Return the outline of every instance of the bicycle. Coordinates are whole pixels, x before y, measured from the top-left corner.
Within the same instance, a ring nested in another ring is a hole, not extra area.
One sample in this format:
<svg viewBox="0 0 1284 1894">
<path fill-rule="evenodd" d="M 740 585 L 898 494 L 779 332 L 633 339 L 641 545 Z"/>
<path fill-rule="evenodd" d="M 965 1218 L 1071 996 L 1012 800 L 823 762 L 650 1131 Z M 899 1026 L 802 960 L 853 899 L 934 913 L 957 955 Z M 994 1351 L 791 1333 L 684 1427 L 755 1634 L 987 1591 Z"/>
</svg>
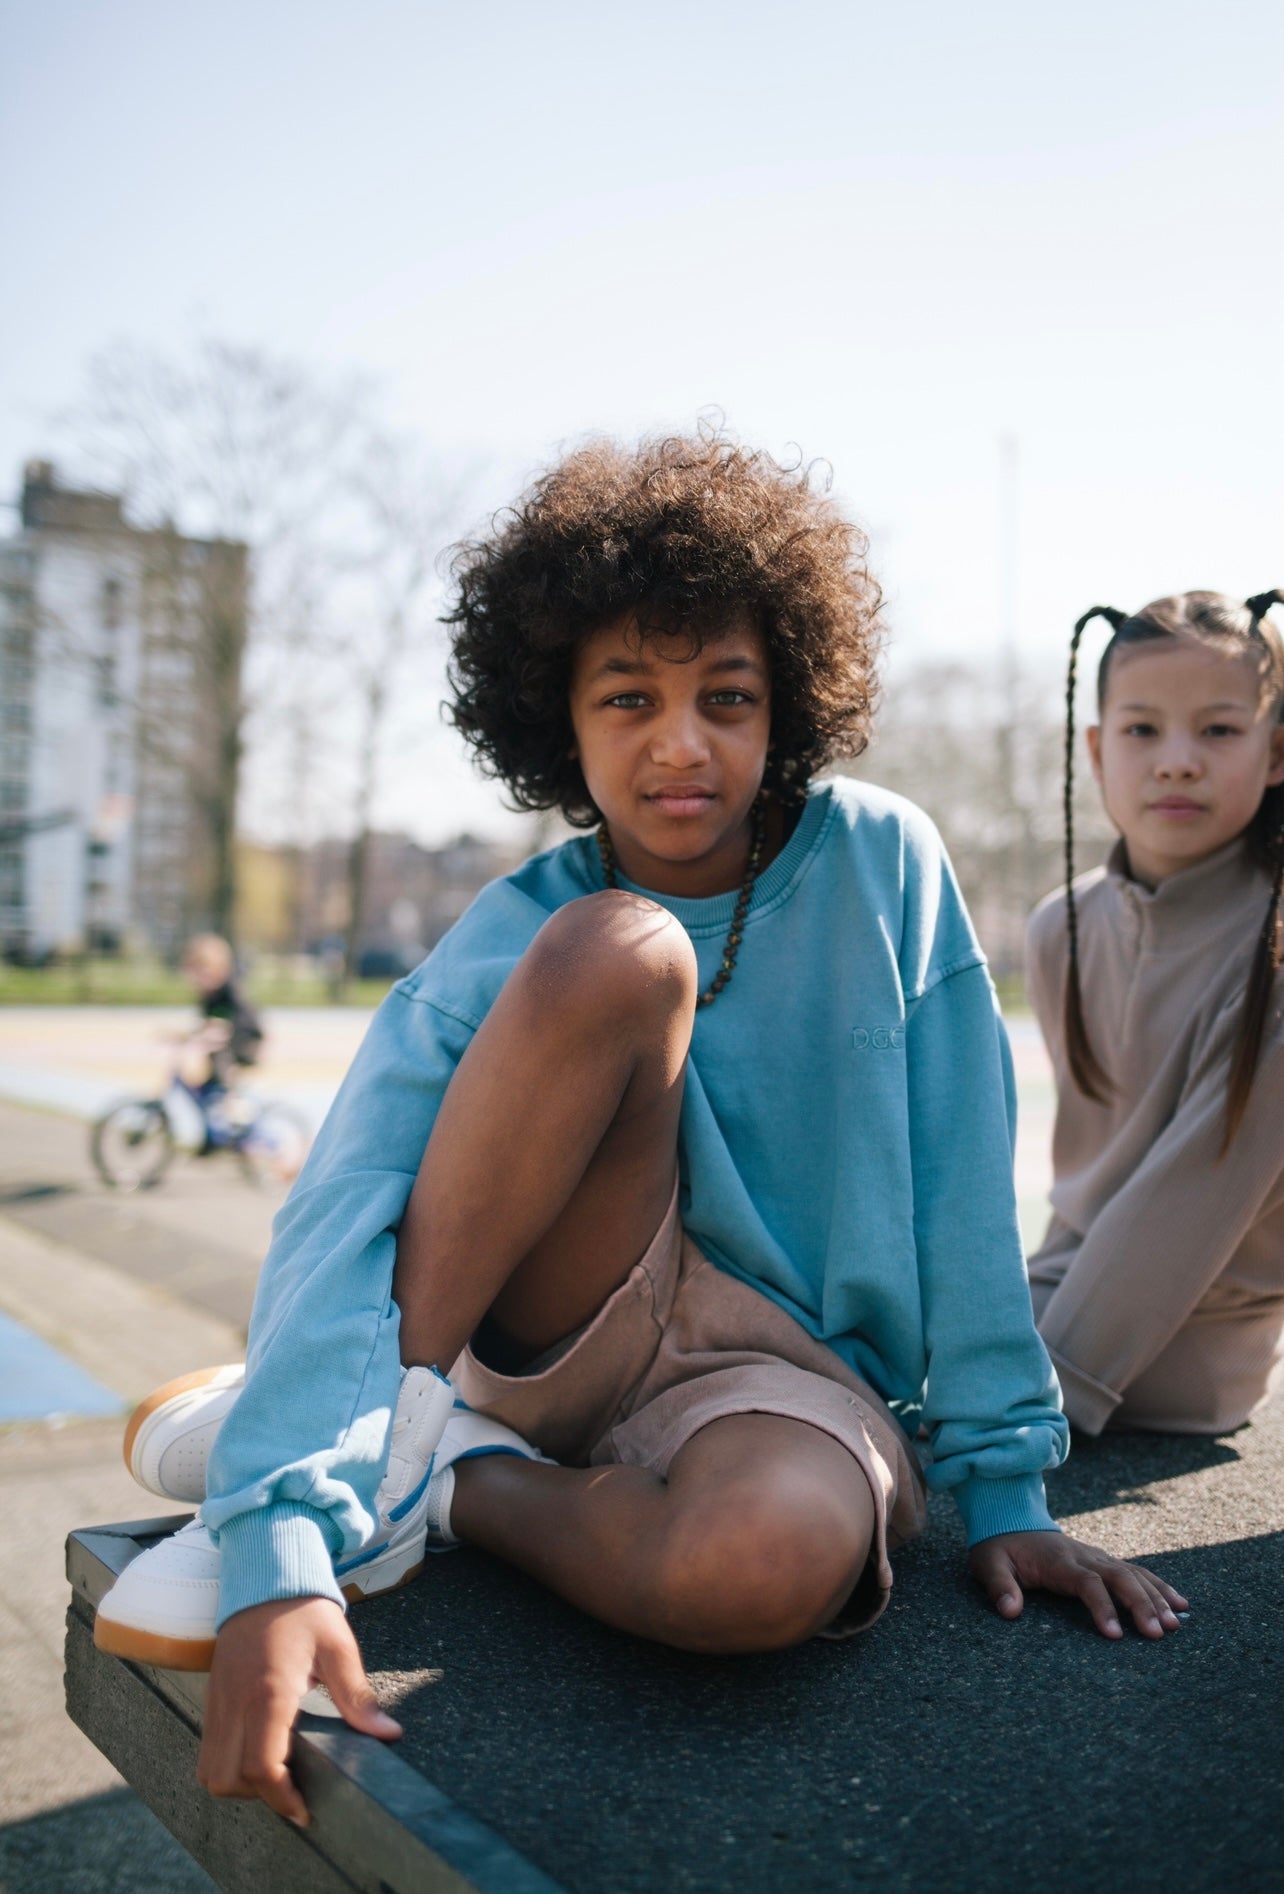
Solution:
<svg viewBox="0 0 1284 1894">
<path fill-rule="evenodd" d="M 235 1156 L 246 1179 L 256 1185 L 294 1180 L 311 1144 L 311 1130 L 300 1113 L 281 1101 L 260 1099 L 210 1082 L 193 1086 L 175 1069 L 163 1094 L 152 1098 L 123 1098 L 113 1102 L 92 1125 L 89 1151 L 98 1174 L 108 1186 L 126 1192 L 158 1185 L 179 1150 L 203 1157 L 225 1150 Z"/>
</svg>

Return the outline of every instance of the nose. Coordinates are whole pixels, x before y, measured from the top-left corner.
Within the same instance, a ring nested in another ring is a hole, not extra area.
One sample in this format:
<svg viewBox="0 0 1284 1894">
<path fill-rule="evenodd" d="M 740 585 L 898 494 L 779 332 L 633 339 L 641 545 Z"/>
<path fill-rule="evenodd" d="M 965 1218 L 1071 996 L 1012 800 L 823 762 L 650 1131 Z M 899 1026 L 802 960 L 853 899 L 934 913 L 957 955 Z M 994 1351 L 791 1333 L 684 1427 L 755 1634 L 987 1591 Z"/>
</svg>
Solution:
<svg viewBox="0 0 1284 1894">
<path fill-rule="evenodd" d="M 696 705 L 675 705 L 654 725 L 651 741 L 651 753 L 654 763 L 670 769 L 679 770 L 701 767 L 708 761 L 710 753 L 707 737 Z"/>
<path fill-rule="evenodd" d="M 1176 780 L 1189 781 L 1202 774 L 1202 760 L 1198 746 L 1190 735 L 1181 731 L 1169 732 L 1161 748 L 1155 764 L 1156 773 L 1162 780 L 1171 781 Z"/>
</svg>

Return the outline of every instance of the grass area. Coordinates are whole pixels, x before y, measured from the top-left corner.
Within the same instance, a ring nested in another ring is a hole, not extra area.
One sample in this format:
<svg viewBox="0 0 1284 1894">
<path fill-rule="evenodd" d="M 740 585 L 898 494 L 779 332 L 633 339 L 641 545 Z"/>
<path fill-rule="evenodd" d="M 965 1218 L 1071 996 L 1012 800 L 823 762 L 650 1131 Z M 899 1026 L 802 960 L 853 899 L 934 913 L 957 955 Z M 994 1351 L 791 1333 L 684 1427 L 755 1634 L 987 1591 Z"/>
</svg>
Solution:
<svg viewBox="0 0 1284 1894">
<path fill-rule="evenodd" d="M 192 1003 L 192 992 L 178 972 L 155 960 L 105 958 L 65 963 L 42 969 L 16 967 L 0 962 L 0 1004 L 188 1005 Z M 391 980 L 353 980 L 338 1001 L 325 977 L 295 960 L 260 958 L 243 983 L 248 996 L 258 1006 L 350 1005 L 367 1009 L 378 1005 L 389 989 Z M 1018 973 L 998 978 L 996 983 L 1005 1016 L 1028 1011 L 1023 982 Z"/>
<path fill-rule="evenodd" d="M 1003 1014 L 1007 1016 L 1026 1012 L 1030 1010 L 1023 977 L 1020 973 L 995 976 L 995 984 Z"/>
<path fill-rule="evenodd" d="M 71 1004 L 191 1006 L 193 992 L 181 975 L 157 961 L 141 959 L 93 958 L 39 969 L 17 967 L 0 962 L 0 1004 L 61 1005 Z M 381 1001 L 392 982 L 385 980 L 360 980 L 349 983 L 338 1002 L 328 981 L 318 973 L 300 968 L 297 963 L 264 960 L 253 969 L 243 984 L 248 996 L 258 1006 L 348 1005 L 371 1008 Z"/>
</svg>

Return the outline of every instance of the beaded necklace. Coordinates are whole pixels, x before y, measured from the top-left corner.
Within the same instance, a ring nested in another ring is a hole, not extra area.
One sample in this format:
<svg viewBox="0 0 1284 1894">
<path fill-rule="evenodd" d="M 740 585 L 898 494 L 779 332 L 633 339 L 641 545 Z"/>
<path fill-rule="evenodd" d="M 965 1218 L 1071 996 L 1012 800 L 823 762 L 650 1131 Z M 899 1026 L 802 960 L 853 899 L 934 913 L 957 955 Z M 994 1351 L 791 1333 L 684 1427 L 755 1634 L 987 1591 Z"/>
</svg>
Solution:
<svg viewBox="0 0 1284 1894">
<path fill-rule="evenodd" d="M 744 923 L 751 903 L 765 839 L 765 813 L 759 800 L 753 806 L 753 826 L 748 864 L 737 898 L 719 969 L 709 987 L 698 996 L 698 1006 L 711 1005 L 731 979 L 742 940 Z M 597 842 L 607 888 L 616 889 L 618 885 L 614 850 L 606 825 L 602 824 L 597 831 Z"/>
</svg>

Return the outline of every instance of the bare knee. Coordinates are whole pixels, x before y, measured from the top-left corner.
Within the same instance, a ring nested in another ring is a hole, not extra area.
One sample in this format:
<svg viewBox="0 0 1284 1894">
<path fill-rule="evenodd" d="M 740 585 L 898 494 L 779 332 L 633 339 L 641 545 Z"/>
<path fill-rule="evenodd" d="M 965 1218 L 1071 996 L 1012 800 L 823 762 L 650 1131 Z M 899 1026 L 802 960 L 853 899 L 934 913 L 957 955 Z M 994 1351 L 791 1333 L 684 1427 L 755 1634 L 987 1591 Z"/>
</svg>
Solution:
<svg viewBox="0 0 1284 1894">
<path fill-rule="evenodd" d="M 540 930 L 521 961 L 521 969 L 547 1003 L 591 1004 L 609 1012 L 617 1023 L 656 1013 L 663 1015 L 694 1011 L 698 980 L 694 948 L 682 924 L 654 901 L 620 890 L 609 890 L 574 900 L 555 912 Z"/>
<path fill-rule="evenodd" d="M 810 1479 L 768 1478 L 752 1496 L 740 1488 L 717 1502 L 683 1509 L 670 1530 L 659 1563 L 659 1589 L 664 1621 L 661 1638 L 682 1648 L 725 1653 L 782 1649 L 805 1641 L 830 1623 L 861 1576 L 869 1555 L 873 1521 L 872 1497 L 867 1516 L 852 1513 L 831 1490 Z"/>
</svg>

